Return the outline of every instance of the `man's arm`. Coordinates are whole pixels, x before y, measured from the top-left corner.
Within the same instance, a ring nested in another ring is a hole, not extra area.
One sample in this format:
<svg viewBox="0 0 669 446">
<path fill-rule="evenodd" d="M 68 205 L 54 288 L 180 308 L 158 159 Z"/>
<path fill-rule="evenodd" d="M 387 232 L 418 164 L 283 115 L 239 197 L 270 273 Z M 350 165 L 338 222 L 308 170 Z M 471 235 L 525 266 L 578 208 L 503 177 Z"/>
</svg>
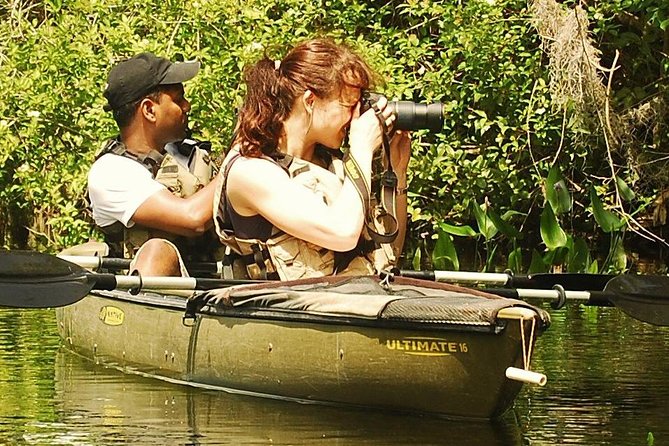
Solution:
<svg viewBox="0 0 669 446">
<path fill-rule="evenodd" d="M 206 231 L 213 223 L 213 200 L 217 182 L 214 178 L 209 184 L 188 198 L 179 198 L 166 189 L 154 193 L 139 206 L 131 218 L 136 224 L 162 230 L 167 232 L 190 237 L 200 235 Z"/>
<path fill-rule="evenodd" d="M 118 221 L 129 227 L 134 223 L 180 235 L 195 236 L 204 232 L 212 223 L 213 201 L 216 185 L 216 179 L 192 196 L 184 199 L 175 196 L 164 186 L 157 182 L 145 168 L 133 160 L 111 154 L 104 156 L 94 163 L 88 176 L 88 189 L 94 216 L 97 224 L 101 226 L 106 226 Z"/>
</svg>

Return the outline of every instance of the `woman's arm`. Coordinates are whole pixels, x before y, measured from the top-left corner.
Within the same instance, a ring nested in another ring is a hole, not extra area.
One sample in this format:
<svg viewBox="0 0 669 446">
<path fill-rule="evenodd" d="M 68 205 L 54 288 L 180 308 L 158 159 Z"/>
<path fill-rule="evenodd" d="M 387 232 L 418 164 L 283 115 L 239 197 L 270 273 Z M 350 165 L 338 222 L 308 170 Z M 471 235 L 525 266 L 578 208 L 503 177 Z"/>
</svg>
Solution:
<svg viewBox="0 0 669 446">
<path fill-rule="evenodd" d="M 228 174 L 227 187 L 228 198 L 235 211 L 243 216 L 261 215 L 278 228 L 298 238 L 335 251 L 347 251 L 355 246 L 361 232 L 364 217 L 362 204 L 352 183 L 346 180 L 336 200 L 329 206 L 318 196 L 306 188 L 291 180 L 284 170 L 269 160 L 256 158 L 241 158 L 235 162 Z M 364 171 L 365 162 L 359 161 Z"/>
<path fill-rule="evenodd" d="M 269 160 L 254 158 L 241 158 L 233 165 L 228 174 L 227 185 L 228 198 L 235 211 L 244 216 L 262 215 L 276 227 L 298 238 L 335 251 L 348 251 L 356 246 L 362 230 L 364 219 L 363 204 L 353 183 L 349 178 L 345 178 L 341 191 L 332 204 L 328 205 L 310 191 L 291 180 L 281 168 Z M 360 117 L 356 111 L 350 127 L 350 154 L 357 162 L 368 185 L 371 177 L 371 168 L 373 153 L 381 144 L 381 129 L 373 110 L 369 110 Z M 384 100 L 378 104 L 386 119 L 391 115 L 391 111 Z"/>
</svg>

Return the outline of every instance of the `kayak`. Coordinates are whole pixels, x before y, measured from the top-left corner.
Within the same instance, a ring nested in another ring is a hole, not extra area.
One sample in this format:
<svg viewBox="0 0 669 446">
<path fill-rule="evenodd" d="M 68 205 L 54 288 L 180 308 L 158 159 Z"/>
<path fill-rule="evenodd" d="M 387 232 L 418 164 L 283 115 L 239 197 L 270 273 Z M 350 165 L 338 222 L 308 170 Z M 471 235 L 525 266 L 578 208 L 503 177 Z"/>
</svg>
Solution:
<svg viewBox="0 0 669 446">
<path fill-rule="evenodd" d="M 519 300 L 504 298 L 468 288 L 409 278 L 348 277 L 334 276 L 293 281 L 238 285 L 194 293 L 190 298 L 168 291 L 91 290 L 84 298 L 71 305 L 56 309 L 59 333 L 68 349 L 98 364 L 175 383 L 242 394 L 307 403 L 368 408 L 455 418 L 496 419 L 509 409 L 524 383 L 544 384 L 545 376 L 531 371 L 531 358 L 537 337 L 550 325 L 548 313 Z"/>
</svg>

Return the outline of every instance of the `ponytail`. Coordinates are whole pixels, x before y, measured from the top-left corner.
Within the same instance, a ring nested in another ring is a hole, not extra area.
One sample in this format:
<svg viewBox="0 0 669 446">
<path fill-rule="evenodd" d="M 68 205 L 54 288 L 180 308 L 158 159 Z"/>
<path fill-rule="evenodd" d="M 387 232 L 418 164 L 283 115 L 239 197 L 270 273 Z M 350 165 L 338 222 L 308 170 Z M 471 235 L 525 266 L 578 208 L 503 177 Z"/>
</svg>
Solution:
<svg viewBox="0 0 669 446">
<path fill-rule="evenodd" d="M 279 139 L 283 131 L 283 123 L 289 116 L 296 99 L 308 89 L 321 98 L 328 98 L 340 93 L 345 85 L 363 89 L 369 88 L 372 81 L 372 72 L 362 59 L 345 46 L 339 45 L 328 39 L 315 39 L 301 43 L 294 48 L 280 61 L 275 61 L 265 56 L 245 72 L 244 78 L 247 88 L 247 93 L 238 118 L 238 131 L 235 143 L 239 144 L 241 154 L 250 157 L 271 156 L 277 152 Z"/>
</svg>

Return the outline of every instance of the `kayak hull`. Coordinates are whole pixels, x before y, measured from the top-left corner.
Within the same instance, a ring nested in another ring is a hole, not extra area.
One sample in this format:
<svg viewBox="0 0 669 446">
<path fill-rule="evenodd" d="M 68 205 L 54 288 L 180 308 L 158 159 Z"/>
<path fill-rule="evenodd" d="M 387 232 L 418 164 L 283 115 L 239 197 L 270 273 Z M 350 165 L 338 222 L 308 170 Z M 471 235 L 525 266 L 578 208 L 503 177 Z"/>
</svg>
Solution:
<svg viewBox="0 0 669 446">
<path fill-rule="evenodd" d="M 507 367 L 524 368 L 528 351 L 542 329 L 540 314 L 521 308 L 522 317 L 499 318 L 493 326 L 481 326 L 407 322 L 392 322 L 348 316 L 297 313 L 264 309 L 248 312 L 216 309 L 199 311 L 193 319 L 184 319 L 186 301 L 183 297 L 151 293 L 132 294 L 122 291 L 94 291 L 80 302 L 57 310 L 59 330 L 67 348 L 98 363 L 132 372 L 196 386 L 304 402 L 365 407 L 450 417 L 497 418 L 509 409 L 523 384 L 505 377 Z"/>
</svg>

